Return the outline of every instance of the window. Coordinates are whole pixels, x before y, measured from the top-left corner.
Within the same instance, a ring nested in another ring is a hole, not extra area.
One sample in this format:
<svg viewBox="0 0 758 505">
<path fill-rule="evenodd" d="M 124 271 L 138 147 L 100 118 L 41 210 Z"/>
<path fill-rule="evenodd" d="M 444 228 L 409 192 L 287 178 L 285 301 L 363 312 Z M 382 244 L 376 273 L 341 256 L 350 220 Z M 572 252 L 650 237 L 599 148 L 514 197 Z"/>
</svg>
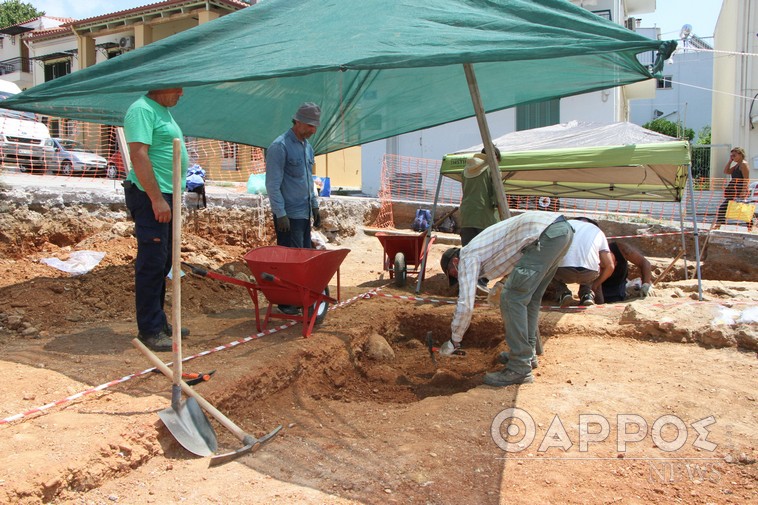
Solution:
<svg viewBox="0 0 758 505">
<path fill-rule="evenodd" d="M 607 20 L 612 21 L 611 11 L 608 9 L 603 9 L 605 10 L 600 10 L 590 11 L 592 12 L 596 15 L 602 17 Z"/>
<path fill-rule="evenodd" d="M 54 79 L 62 76 L 71 73 L 71 59 L 66 59 L 51 63 L 45 63 L 44 74 L 45 72 L 45 82 L 50 81 Z"/>
<path fill-rule="evenodd" d="M 541 102 L 518 106 L 516 113 L 516 130 L 520 131 L 557 124 L 560 122 L 560 99 L 556 99 Z"/>
<path fill-rule="evenodd" d="M 657 80 L 657 89 L 672 89 L 672 77 L 670 76 L 665 76 L 662 78 Z"/>
</svg>

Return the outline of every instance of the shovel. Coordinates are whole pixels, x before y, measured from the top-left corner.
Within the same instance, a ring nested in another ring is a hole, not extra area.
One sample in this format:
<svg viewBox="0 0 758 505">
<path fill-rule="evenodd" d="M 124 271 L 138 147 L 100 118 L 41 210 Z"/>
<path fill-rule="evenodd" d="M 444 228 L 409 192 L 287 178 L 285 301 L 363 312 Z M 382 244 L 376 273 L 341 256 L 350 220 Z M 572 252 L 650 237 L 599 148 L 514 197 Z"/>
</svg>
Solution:
<svg viewBox="0 0 758 505">
<path fill-rule="evenodd" d="M 254 451 L 273 438 L 282 428 L 281 424 L 261 438 L 257 438 L 245 432 L 183 381 L 180 380 L 180 388 L 190 397 L 186 403 L 195 400 L 194 404 L 199 405 L 230 431 L 245 445 L 239 449 L 224 454 L 213 456 L 209 466 L 215 466 L 232 460 L 240 456 Z M 144 354 L 162 373 L 175 382 L 177 378 L 166 365 L 136 338 L 132 340 L 134 346 Z"/>
<path fill-rule="evenodd" d="M 180 139 L 173 139 L 173 189 L 172 222 L 172 261 L 173 319 L 172 344 L 174 370 L 173 381 L 171 407 L 159 412 L 159 417 L 178 442 L 191 453 L 201 456 L 209 456 L 215 453 L 217 449 L 216 435 L 209 421 L 195 399 L 191 397 L 185 402 L 181 401 L 182 382 L 181 303 L 181 277 L 180 273 L 181 235 L 181 145 Z"/>
</svg>

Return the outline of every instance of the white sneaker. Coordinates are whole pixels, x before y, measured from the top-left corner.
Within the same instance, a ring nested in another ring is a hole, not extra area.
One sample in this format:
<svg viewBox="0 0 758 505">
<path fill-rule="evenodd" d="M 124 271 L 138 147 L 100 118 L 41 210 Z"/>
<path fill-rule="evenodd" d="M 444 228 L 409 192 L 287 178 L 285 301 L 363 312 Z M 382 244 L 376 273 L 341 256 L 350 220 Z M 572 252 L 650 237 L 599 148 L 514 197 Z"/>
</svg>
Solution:
<svg viewBox="0 0 758 505">
<path fill-rule="evenodd" d="M 490 290 L 485 282 L 481 279 L 480 278 L 477 282 L 476 287 L 480 294 L 487 295 L 489 295 L 490 291 Z"/>
</svg>

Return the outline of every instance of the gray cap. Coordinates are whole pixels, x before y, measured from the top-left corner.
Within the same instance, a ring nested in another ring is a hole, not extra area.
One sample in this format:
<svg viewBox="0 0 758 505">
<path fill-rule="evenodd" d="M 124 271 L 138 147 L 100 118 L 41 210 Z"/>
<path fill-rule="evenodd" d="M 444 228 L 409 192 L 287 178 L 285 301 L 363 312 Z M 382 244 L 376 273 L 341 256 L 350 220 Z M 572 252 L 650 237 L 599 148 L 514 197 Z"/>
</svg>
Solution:
<svg viewBox="0 0 758 505">
<path fill-rule="evenodd" d="M 293 117 L 294 120 L 314 126 L 318 127 L 320 124 L 320 116 L 321 110 L 319 106 L 312 102 L 304 102 L 298 109 L 296 113 Z"/>
</svg>

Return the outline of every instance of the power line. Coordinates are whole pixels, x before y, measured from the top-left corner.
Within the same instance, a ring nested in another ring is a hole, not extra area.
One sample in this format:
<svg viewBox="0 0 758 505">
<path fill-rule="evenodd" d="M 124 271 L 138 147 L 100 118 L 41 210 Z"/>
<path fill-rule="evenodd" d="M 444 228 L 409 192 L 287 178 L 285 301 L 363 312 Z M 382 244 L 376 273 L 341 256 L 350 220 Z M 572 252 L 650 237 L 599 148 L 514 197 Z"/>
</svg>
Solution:
<svg viewBox="0 0 758 505">
<path fill-rule="evenodd" d="M 743 52 L 731 51 L 727 51 L 712 49 L 705 49 L 693 47 L 687 47 L 686 50 L 694 52 L 700 52 L 720 54 L 728 55 L 743 56 L 758 56 L 758 54 L 754 53 Z"/>
<path fill-rule="evenodd" d="M 677 84 L 682 86 L 689 87 L 720 94 L 732 96 L 737 98 L 741 98 L 745 99 L 752 100 L 753 97 L 749 96 L 741 95 L 723 91 L 717 90 L 712 88 L 708 88 L 672 80 L 672 84 Z"/>
</svg>

